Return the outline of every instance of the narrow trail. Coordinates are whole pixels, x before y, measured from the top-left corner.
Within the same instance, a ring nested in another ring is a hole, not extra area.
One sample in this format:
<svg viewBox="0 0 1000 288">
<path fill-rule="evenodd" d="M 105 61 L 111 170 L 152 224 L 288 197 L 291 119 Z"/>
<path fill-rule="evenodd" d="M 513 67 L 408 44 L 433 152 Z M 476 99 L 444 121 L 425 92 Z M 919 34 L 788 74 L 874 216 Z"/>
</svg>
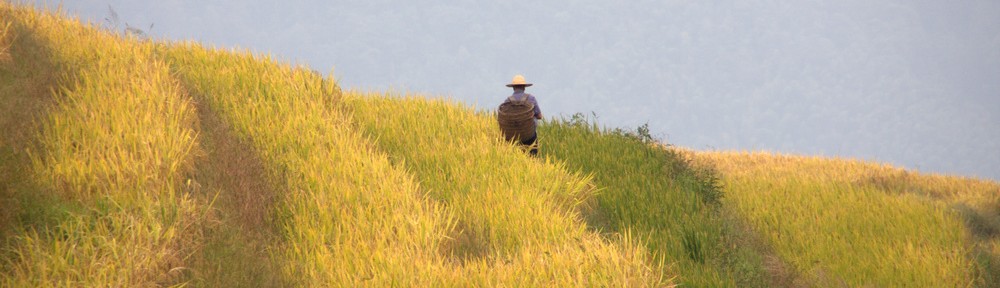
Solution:
<svg viewBox="0 0 1000 288">
<path fill-rule="evenodd" d="M 740 284 L 754 285 L 767 284 L 768 287 L 814 287 L 790 264 L 785 262 L 777 253 L 771 245 L 766 242 L 748 223 L 728 207 L 723 206 L 721 216 L 729 227 L 731 234 L 726 237 L 726 243 L 735 247 L 741 247 L 729 253 L 752 253 L 760 256 L 763 268 L 763 275 L 754 271 L 733 271 L 744 277 L 745 282 Z M 731 267 L 737 269 L 742 267 Z"/>
<path fill-rule="evenodd" d="M 40 188 L 30 183 L 31 163 L 28 150 L 36 146 L 41 121 L 47 114 L 54 101 L 52 92 L 58 84 L 57 69 L 48 58 L 50 54 L 48 47 L 39 42 L 21 23 L 13 22 L 0 40 L 0 48 L 10 48 L 0 55 L 0 128 L 0 168 L 0 245 L 4 244 L 6 238 L 16 227 L 27 223 L 17 223 L 21 217 L 21 213 L 31 213 L 32 207 L 44 205 L 38 192 Z M 2 14 L 8 11 L 0 11 L 0 15 L 7 19 L 17 18 Z M 0 21 L 0 28 L 4 27 L 10 20 Z"/>
<path fill-rule="evenodd" d="M 189 94 L 198 112 L 200 144 L 204 152 L 196 162 L 196 171 L 191 180 L 192 191 L 206 203 L 212 203 L 215 224 L 206 228 L 206 244 L 199 258 L 194 264 L 204 286 L 261 287 L 278 287 L 287 286 L 285 281 L 279 276 L 279 269 L 269 255 L 269 247 L 280 240 L 274 224 L 269 221 L 277 189 L 268 179 L 262 163 L 249 145 L 237 137 L 228 123 L 224 122 L 198 95 Z"/>
</svg>

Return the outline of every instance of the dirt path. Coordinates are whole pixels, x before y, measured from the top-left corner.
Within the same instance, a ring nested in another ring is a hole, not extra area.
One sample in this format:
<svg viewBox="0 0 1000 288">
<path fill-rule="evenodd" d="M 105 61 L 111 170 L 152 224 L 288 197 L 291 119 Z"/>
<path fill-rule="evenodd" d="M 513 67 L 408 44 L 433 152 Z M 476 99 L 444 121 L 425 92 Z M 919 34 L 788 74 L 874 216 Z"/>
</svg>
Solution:
<svg viewBox="0 0 1000 288">
<path fill-rule="evenodd" d="M 277 188 L 269 182 L 263 165 L 250 146 L 235 135 L 231 127 L 210 109 L 196 94 L 192 98 L 198 111 L 200 144 L 204 151 L 196 163 L 197 170 L 188 186 L 207 203 L 213 202 L 214 218 L 217 222 L 206 229 L 206 241 L 200 261 L 194 263 L 197 272 L 198 285 L 214 287 L 282 287 L 286 285 L 268 251 L 279 239 L 275 226 L 269 221 Z"/>
</svg>

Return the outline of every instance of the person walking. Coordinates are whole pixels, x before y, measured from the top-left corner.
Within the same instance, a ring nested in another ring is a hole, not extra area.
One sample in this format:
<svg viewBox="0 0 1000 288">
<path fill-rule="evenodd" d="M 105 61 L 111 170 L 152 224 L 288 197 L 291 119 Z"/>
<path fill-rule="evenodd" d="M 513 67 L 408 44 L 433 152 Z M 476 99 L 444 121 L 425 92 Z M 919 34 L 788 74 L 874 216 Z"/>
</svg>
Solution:
<svg viewBox="0 0 1000 288">
<path fill-rule="evenodd" d="M 505 86 L 513 88 L 513 94 L 508 97 L 500 106 L 498 110 L 498 121 L 507 141 L 512 141 L 517 140 L 521 146 L 527 149 L 531 156 L 536 156 L 538 152 L 538 137 L 536 128 L 537 124 L 536 120 L 543 118 L 542 114 L 536 98 L 532 95 L 524 92 L 526 88 L 534 85 L 526 82 L 524 76 L 520 75 L 515 75 L 510 83 Z"/>
</svg>

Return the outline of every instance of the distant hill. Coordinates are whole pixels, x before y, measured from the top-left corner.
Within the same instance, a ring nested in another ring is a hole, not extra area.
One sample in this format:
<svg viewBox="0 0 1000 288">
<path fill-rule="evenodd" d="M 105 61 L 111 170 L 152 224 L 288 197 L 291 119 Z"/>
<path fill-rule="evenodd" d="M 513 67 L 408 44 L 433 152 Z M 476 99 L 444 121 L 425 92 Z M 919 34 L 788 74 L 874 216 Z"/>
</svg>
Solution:
<svg viewBox="0 0 1000 288">
<path fill-rule="evenodd" d="M 77 286 L 363 286 L 656 287 L 680 285 L 719 287 L 847 286 L 986 287 L 1000 285 L 1000 185 L 991 181 L 921 174 L 874 163 L 756 153 L 698 152 L 663 145 L 644 129 L 607 129 L 582 114 L 540 122 L 541 154 L 536 158 L 501 140 L 493 115 L 452 101 L 405 94 L 356 92 L 301 66 L 293 66 L 244 51 L 206 48 L 197 43 L 150 41 L 132 33 L 96 28 L 66 17 L 4 2 L 0 7 L 0 198 L 0 287 Z"/>
</svg>

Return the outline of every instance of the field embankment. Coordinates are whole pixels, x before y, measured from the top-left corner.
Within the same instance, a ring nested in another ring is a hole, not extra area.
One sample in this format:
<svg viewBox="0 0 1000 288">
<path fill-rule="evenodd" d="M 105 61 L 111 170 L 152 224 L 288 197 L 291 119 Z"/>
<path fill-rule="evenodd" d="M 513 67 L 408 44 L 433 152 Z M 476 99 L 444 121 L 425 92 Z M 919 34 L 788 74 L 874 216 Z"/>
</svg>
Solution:
<svg viewBox="0 0 1000 288">
<path fill-rule="evenodd" d="M 939 287 L 1000 285 L 1000 188 L 993 182 L 921 174 L 863 162 L 760 154 L 692 152 L 665 147 L 639 132 L 603 128 L 580 117 L 543 121 L 539 127 L 541 152 L 537 159 L 500 140 L 494 116 L 451 101 L 415 96 L 343 91 L 334 79 L 248 51 L 210 49 L 195 43 L 156 42 L 86 25 L 59 15 L 3 2 L 0 6 L 0 235 L 0 286 L 243 286 L 440 287 L 497 286 L 527 287 L 690 286 L 708 287 L 813 286 L 894 286 Z"/>
</svg>

